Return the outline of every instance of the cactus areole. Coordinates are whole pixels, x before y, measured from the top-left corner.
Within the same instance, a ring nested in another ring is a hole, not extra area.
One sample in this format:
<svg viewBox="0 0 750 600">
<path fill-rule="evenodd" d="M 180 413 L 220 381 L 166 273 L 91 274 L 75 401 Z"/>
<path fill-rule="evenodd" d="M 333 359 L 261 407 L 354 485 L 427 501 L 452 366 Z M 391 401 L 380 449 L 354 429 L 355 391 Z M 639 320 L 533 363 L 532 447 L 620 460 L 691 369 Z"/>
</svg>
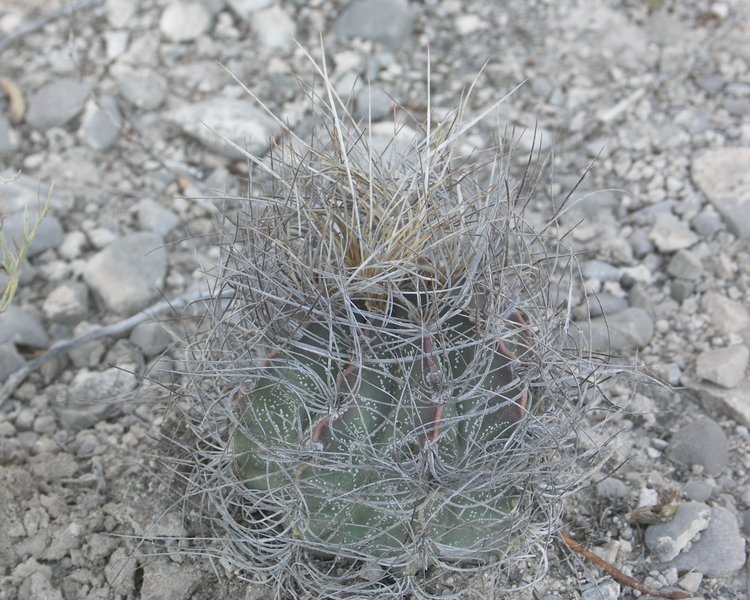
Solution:
<svg viewBox="0 0 750 600">
<path fill-rule="evenodd" d="M 351 323 L 342 318 L 295 323 L 286 339 L 259 361 L 252 386 L 240 400 L 241 419 L 233 437 L 239 477 L 248 488 L 289 502 L 289 524 L 301 546 L 317 558 L 348 557 L 374 559 L 383 565 L 410 568 L 428 566 L 418 557 L 429 556 L 431 561 L 483 562 L 500 557 L 506 547 L 517 493 L 495 477 L 512 432 L 527 410 L 529 389 L 516 374 L 530 335 L 523 315 L 518 310 L 507 315 L 506 337 L 488 337 L 468 311 L 445 311 L 434 320 L 432 330 L 425 330 L 425 319 L 409 320 L 409 307 L 392 310 L 387 318 L 364 309 Z"/>
</svg>

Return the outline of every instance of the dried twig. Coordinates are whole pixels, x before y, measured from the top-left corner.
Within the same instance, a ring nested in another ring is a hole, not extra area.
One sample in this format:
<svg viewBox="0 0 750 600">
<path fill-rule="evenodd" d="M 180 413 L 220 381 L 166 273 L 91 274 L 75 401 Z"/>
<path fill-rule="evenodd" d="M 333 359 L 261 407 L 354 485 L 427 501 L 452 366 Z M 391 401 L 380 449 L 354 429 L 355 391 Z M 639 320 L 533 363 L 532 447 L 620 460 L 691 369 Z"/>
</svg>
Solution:
<svg viewBox="0 0 750 600">
<path fill-rule="evenodd" d="M 624 574 L 616 567 L 582 546 L 582 545 L 561 531 L 560 535 L 562 539 L 570 549 L 580 554 L 593 563 L 607 572 L 614 579 L 620 583 L 647 595 L 670 600 L 683 600 L 697 597 L 691 593 L 678 591 L 663 591 L 655 590 L 644 585 L 633 578 Z"/>
<path fill-rule="evenodd" d="M 22 121 L 26 111 L 26 106 L 23 94 L 19 87 L 14 81 L 7 77 L 0 76 L 0 90 L 7 96 L 9 105 L 8 112 L 8 118 L 10 122 L 16 124 Z"/>
<path fill-rule="evenodd" d="M 24 365 L 21 369 L 10 375 L 0 390 L 0 404 L 9 398 L 10 396 L 29 375 L 53 358 L 97 339 L 125 334 L 141 323 L 148 321 L 164 313 L 181 310 L 193 303 L 214 298 L 210 293 L 199 291 L 184 294 L 173 299 L 157 303 L 130 317 L 109 325 L 105 326 L 73 339 L 59 340 L 48 351 Z M 233 291 L 229 290 L 217 297 L 229 297 Z"/>
<path fill-rule="evenodd" d="M 73 4 L 64 5 L 57 9 L 29 20 L 24 23 L 15 31 L 0 38 L 0 52 L 16 41 L 28 34 L 39 30 L 49 23 L 60 18 L 66 17 L 83 10 L 94 8 L 104 4 L 104 0 L 81 0 Z"/>
</svg>

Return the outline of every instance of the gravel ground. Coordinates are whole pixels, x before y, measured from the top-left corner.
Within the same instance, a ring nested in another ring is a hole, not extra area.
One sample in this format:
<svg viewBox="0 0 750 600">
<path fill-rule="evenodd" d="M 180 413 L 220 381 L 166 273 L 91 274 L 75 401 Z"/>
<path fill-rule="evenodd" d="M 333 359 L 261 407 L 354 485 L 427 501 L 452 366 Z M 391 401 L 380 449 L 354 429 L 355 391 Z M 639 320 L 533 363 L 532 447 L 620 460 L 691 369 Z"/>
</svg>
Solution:
<svg viewBox="0 0 750 600">
<path fill-rule="evenodd" d="M 355 109 L 366 112 L 369 79 L 373 117 L 386 132 L 395 114 L 426 115 L 426 56 L 430 49 L 433 118 L 439 118 L 477 78 L 470 110 L 477 111 L 525 82 L 497 111 L 500 128 L 514 128 L 522 150 L 531 148 L 534 129 L 551 156 L 552 176 L 530 212 L 542 215 L 595 162 L 559 223 L 579 249 L 585 281 L 574 316 L 591 335 L 593 346 L 651 370 L 671 386 L 615 391 L 611 400 L 628 408 L 602 427 L 593 410 L 584 444 L 610 443 L 606 461 L 590 487 L 568 501 L 568 532 L 599 555 L 653 588 L 672 586 L 714 599 L 748 598 L 745 540 L 750 533 L 750 377 L 745 375 L 750 351 L 750 5 L 747 1 L 546 0 L 422 0 L 114 0 L 81 2 L 78 12 L 63 14 L 61 2 L 4 0 L 0 15 L 0 189 L 3 233 L 13 239 L 23 231 L 23 208 L 36 208 L 40 182 L 53 182 L 49 214 L 30 251 L 14 306 L 0 317 L 0 380 L 5 380 L 53 343 L 111 326 L 108 333 L 44 362 L 0 404 L 0 599 L 105 599 L 267 598 L 268 590 L 241 584 L 217 563 L 184 555 L 182 515 L 160 467 L 153 435 L 164 422 L 164 402 L 180 366 L 179 342 L 195 331 L 195 321 L 164 312 L 158 321 L 117 324 L 150 305 L 198 289 L 218 252 L 212 244 L 220 198 L 245 193 L 247 167 L 235 149 L 217 139 L 201 122 L 261 155 L 278 129 L 218 63 L 222 64 L 294 128 L 304 128 L 306 100 L 295 76 L 309 82 L 312 70 L 302 48 L 319 58 L 319 32 L 324 32 L 330 74 L 341 94 L 352 93 Z M 549 551 L 550 575 L 512 597 L 552 600 L 648 597 L 618 583 L 560 543 Z M 677 514 L 670 522 L 648 525 L 648 508 L 672 491 Z M 496 140 L 496 123 L 487 118 L 466 142 L 485 148 Z M 496 597 L 490 586 L 473 581 L 474 597 Z M 593 292 L 599 299 L 587 308 L 582 299 Z M 470 583 L 456 578 L 455 591 Z M 513 574 L 522 588 L 525 573 Z"/>
</svg>

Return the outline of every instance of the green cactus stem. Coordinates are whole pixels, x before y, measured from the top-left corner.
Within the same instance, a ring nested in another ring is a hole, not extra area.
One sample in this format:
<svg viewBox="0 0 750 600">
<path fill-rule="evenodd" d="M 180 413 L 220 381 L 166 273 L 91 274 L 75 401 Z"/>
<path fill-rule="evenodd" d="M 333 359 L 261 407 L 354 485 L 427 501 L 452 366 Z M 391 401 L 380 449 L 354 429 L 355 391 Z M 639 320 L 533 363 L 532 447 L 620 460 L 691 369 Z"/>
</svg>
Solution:
<svg viewBox="0 0 750 600">
<path fill-rule="evenodd" d="M 480 476 L 457 489 L 452 486 L 451 474 L 463 469 L 488 444 L 503 444 L 525 412 L 529 394 L 513 373 L 518 358 L 507 339 L 488 344 L 479 337 L 476 327 L 465 314 L 450 318 L 438 332 L 415 339 L 401 330 L 386 326 L 374 331 L 306 323 L 288 344 L 262 361 L 255 384 L 243 401 L 243 419 L 233 438 L 240 478 L 251 489 L 297 494 L 305 507 L 303 520 L 295 525 L 298 537 L 318 557 L 375 555 L 385 564 L 405 559 L 420 539 L 432 545 L 439 556 L 479 559 L 498 554 L 498 543 L 489 549 L 476 545 L 488 538 L 488 527 L 500 540 L 515 501 L 486 487 Z M 341 353 L 331 353 L 331 349 L 352 347 L 355 335 L 368 354 L 361 366 L 346 362 Z M 520 313 L 513 315 L 513 322 L 525 325 Z M 485 469 L 495 468 L 488 459 Z M 524 339 L 516 330 L 512 337 Z"/>
</svg>

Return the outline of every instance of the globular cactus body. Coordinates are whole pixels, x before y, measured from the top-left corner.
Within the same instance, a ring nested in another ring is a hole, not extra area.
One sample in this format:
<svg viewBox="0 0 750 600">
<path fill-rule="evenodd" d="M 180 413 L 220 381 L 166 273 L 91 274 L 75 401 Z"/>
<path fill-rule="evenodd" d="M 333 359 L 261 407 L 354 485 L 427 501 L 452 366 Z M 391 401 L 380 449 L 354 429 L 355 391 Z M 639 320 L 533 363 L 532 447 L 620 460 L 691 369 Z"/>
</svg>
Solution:
<svg viewBox="0 0 750 600">
<path fill-rule="evenodd" d="M 408 327 L 390 328 L 385 321 L 369 331 L 363 324 L 327 329 L 320 324 L 303 324 L 285 347 L 262 362 L 255 386 L 242 399 L 243 420 L 233 436 L 239 476 L 248 487 L 298 500 L 304 508 L 303 515 L 290 515 L 299 538 L 317 556 L 373 556 L 386 565 L 409 563 L 418 545 L 428 539 L 438 557 L 479 561 L 500 554 L 514 498 L 487 487 L 498 455 L 481 456 L 489 445 L 502 445 L 524 413 L 527 394 L 513 372 L 513 362 L 519 360 L 502 339 L 488 345 L 465 314 L 450 319 L 434 333 L 410 339 Z M 364 360 L 360 365 L 348 363 L 353 336 L 359 336 Z M 470 466 L 476 477 L 456 485 L 462 478 L 455 475 Z"/>
</svg>

